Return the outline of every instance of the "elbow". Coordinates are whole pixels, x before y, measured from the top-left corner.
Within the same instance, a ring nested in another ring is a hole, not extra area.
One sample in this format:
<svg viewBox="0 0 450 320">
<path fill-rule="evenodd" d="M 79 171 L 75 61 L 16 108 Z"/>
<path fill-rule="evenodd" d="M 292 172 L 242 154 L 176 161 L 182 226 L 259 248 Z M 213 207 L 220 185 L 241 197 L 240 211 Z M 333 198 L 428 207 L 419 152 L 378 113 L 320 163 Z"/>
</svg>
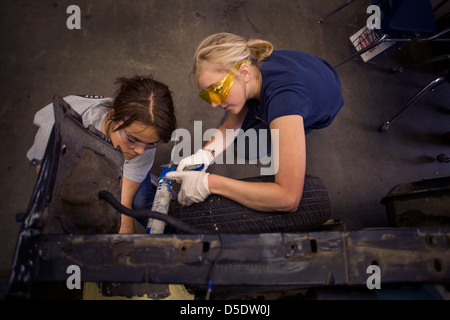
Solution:
<svg viewBox="0 0 450 320">
<path fill-rule="evenodd" d="M 282 205 L 283 209 L 280 211 L 291 213 L 297 212 L 298 209 L 301 201 L 301 194 L 300 196 L 296 195 L 291 195 L 293 196 L 287 196 L 284 200 L 283 204 Z"/>
<path fill-rule="evenodd" d="M 287 212 L 292 213 L 293 213 L 297 212 L 300 204 L 300 198 L 299 200 L 292 203 L 289 207 L 287 211 Z"/>
</svg>

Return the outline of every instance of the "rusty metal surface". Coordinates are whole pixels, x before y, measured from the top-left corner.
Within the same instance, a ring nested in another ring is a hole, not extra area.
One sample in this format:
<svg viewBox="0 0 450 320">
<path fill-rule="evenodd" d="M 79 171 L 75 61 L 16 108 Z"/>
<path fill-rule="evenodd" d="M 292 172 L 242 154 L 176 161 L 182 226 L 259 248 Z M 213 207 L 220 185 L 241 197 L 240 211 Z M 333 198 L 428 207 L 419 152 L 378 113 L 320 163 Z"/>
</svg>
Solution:
<svg viewBox="0 0 450 320">
<path fill-rule="evenodd" d="M 430 179 L 409 183 L 400 184 L 395 187 L 382 199 L 382 203 L 386 206 L 390 226 L 401 227 L 426 227 L 450 226 L 450 177 L 440 178 Z"/>
<path fill-rule="evenodd" d="M 67 268 L 72 265 L 80 267 L 81 281 L 136 283 L 207 285 L 211 279 L 218 286 L 292 286 L 300 287 L 347 286 L 364 286 L 368 278 L 367 267 L 377 265 L 381 271 L 381 283 L 450 283 L 450 227 L 371 229 L 350 232 L 338 231 L 327 231 L 300 233 L 233 234 L 173 234 L 151 235 L 144 234 L 122 235 L 117 234 L 120 214 L 107 203 L 98 198 L 98 190 L 108 190 L 119 199 L 122 157 L 120 151 L 113 148 L 110 143 L 93 131 L 88 131 L 81 126 L 78 118 L 62 100 L 56 100 L 61 109 L 55 113 L 56 124 L 29 207 L 18 240 L 10 278 L 9 296 L 29 297 L 30 290 L 34 282 L 64 282 L 68 279 Z"/>
<path fill-rule="evenodd" d="M 55 96 L 53 103 L 54 108 L 55 124 L 49 139 L 41 167 L 28 209 L 19 233 L 16 250 L 10 277 L 10 287 L 19 290 L 28 290 L 33 279 L 35 261 L 30 256 L 34 242 L 34 235 L 55 234 L 84 234 L 117 233 L 120 227 L 120 213 L 105 202 L 98 199 L 98 190 L 107 190 L 120 200 L 123 156 L 120 150 L 114 148 L 108 138 L 91 126 L 87 129 L 83 126 L 81 117 L 59 96 Z"/>
<path fill-rule="evenodd" d="M 80 233 L 84 234 L 118 232 L 120 225 L 120 213 L 113 209 L 108 203 L 98 200 L 98 191 L 107 190 L 120 199 L 123 157 L 120 151 L 114 148 L 105 136 L 92 127 L 84 128 L 81 119 L 62 98 L 56 96 L 54 100 L 55 125 L 49 141 L 24 225 L 26 229 L 35 228 L 44 233 Z"/>
<path fill-rule="evenodd" d="M 381 283 L 423 282 L 444 283 L 450 281 L 450 232 L 449 228 L 428 229 L 379 229 L 350 232 L 318 232 L 293 234 L 217 235 L 35 235 L 31 241 L 34 254 L 28 257 L 34 267 L 33 280 L 65 281 L 67 277 L 66 268 L 72 264 L 80 265 L 82 281 L 97 281 L 175 283 L 202 285 L 208 284 L 208 276 L 212 267 L 214 283 L 218 285 L 289 285 L 302 286 L 365 285 L 368 277 L 367 267 L 376 264 L 381 268 Z"/>
</svg>

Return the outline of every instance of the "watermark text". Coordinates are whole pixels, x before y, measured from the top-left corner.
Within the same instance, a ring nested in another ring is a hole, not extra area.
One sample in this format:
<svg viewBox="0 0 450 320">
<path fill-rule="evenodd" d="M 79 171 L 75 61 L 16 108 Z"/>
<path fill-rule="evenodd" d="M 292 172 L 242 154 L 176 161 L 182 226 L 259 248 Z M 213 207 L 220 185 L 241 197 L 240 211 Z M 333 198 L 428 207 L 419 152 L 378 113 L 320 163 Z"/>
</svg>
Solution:
<svg viewBox="0 0 450 320">
<path fill-rule="evenodd" d="M 381 29 L 381 14 L 380 7 L 376 5 L 369 5 L 366 11 L 367 14 L 371 14 L 366 21 L 366 24 L 367 28 L 372 30 L 375 29 Z"/>
<path fill-rule="evenodd" d="M 278 169 L 279 135 L 278 129 L 260 129 L 256 130 L 252 128 L 245 130 L 239 129 L 235 130 L 231 129 L 227 129 L 224 138 L 222 132 L 214 128 L 208 129 L 203 133 L 202 125 L 202 121 L 194 121 L 194 126 L 193 137 L 187 129 L 178 129 L 173 132 L 171 140 L 176 142 L 171 155 L 173 163 L 178 163 L 184 158 L 190 155 L 202 147 L 204 143 L 210 140 L 214 136 L 214 140 L 222 141 L 227 146 L 226 153 L 225 151 L 216 155 L 213 163 L 220 164 L 256 164 L 260 163 L 262 165 L 260 169 L 261 175 L 273 175 L 277 173 Z M 270 147 L 267 147 L 271 141 Z"/>
<path fill-rule="evenodd" d="M 67 18 L 66 22 L 66 25 L 69 30 L 77 29 L 81 29 L 81 10 L 79 6 L 75 5 L 70 5 L 69 7 L 68 5 L 66 12 L 68 14 L 72 14 Z"/>
</svg>

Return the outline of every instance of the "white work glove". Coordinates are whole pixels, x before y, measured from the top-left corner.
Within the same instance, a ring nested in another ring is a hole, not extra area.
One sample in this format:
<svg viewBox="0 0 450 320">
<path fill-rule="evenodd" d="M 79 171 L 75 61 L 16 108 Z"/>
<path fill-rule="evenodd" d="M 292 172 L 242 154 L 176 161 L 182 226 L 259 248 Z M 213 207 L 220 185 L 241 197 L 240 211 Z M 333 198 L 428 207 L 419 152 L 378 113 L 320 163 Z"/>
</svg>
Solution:
<svg viewBox="0 0 450 320">
<path fill-rule="evenodd" d="M 200 164 L 204 164 L 204 169 L 203 167 L 202 171 L 206 171 L 206 170 L 210 164 L 214 159 L 213 153 L 211 151 L 207 150 L 199 149 L 196 153 L 181 160 L 177 168 L 177 172 L 183 171 L 183 170 L 186 166 Z"/>
<path fill-rule="evenodd" d="M 181 188 L 178 194 L 178 201 L 181 205 L 185 206 L 189 206 L 195 203 L 202 202 L 211 194 L 208 185 L 208 177 L 209 173 L 198 171 L 185 171 L 179 172 L 177 171 L 173 171 L 166 174 L 166 177 L 170 179 L 174 179 L 176 182 L 181 183 Z"/>
</svg>

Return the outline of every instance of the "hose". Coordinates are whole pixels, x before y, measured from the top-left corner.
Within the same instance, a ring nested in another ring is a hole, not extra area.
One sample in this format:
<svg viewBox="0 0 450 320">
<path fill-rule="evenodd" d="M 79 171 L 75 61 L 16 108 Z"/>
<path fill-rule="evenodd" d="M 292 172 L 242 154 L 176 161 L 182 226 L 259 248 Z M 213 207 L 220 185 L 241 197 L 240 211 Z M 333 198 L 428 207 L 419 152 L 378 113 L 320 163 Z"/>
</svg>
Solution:
<svg viewBox="0 0 450 320">
<path fill-rule="evenodd" d="M 164 214 L 156 212 L 149 210 L 136 210 L 130 209 L 124 206 L 108 191 L 104 190 L 98 192 L 99 198 L 104 200 L 108 202 L 113 208 L 122 213 L 128 216 L 135 218 L 151 218 L 163 221 L 168 224 L 180 231 L 187 233 L 197 234 L 201 234 L 205 233 L 204 230 L 199 229 L 183 222 L 177 218 Z"/>
<path fill-rule="evenodd" d="M 115 198 L 113 194 L 105 190 L 101 190 L 103 191 L 99 191 L 99 198 L 104 200 L 108 202 L 113 208 L 122 213 L 128 216 L 135 218 L 142 218 L 146 217 L 155 219 L 163 221 L 175 228 L 179 230 L 187 233 L 198 234 L 203 234 L 205 230 L 202 230 L 185 223 L 178 219 L 169 215 L 156 212 L 149 210 L 136 210 L 130 209 L 124 206 Z M 207 280 L 208 286 L 206 295 L 205 299 L 210 301 L 213 284 L 213 272 L 215 271 L 215 267 L 222 254 L 224 247 L 224 243 L 222 237 L 220 233 L 218 233 L 219 238 L 221 246 L 218 254 L 214 260 L 210 268 L 207 276 Z"/>
</svg>

